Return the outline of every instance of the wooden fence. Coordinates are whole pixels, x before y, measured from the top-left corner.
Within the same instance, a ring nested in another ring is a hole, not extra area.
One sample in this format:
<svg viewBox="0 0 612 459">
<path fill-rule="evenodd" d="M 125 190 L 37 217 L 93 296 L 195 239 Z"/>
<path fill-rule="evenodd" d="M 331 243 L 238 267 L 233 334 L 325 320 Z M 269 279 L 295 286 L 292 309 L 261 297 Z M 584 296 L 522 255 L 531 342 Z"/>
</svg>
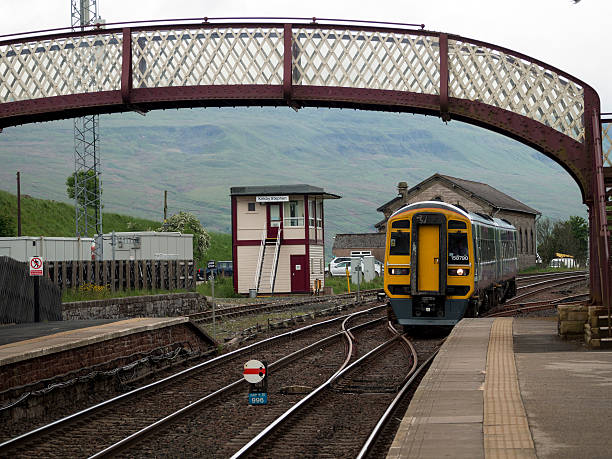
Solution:
<svg viewBox="0 0 612 459">
<path fill-rule="evenodd" d="M 116 260 L 114 261 L 46 261 L 44 267 L 46 276 L 62 290 L 77 288 L 81 285 L 90 284 L 108 287 L 111 291 L 122 290 L 147 290 L 151 289 L 168 290 L 180 289 L 195 290 L 195 266 L 192 260 Z"/>
</svg>

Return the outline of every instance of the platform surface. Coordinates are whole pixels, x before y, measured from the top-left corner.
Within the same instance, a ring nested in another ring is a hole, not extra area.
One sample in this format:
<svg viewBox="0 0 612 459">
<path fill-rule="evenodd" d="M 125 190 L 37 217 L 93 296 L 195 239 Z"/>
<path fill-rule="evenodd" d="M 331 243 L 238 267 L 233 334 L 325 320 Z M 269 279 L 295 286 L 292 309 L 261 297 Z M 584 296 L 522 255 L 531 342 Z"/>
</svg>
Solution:
<svg viewBox="0 0 612 459">
<path fill-rule="evenodd" d="M 104 341 L 132 334 L 187 322 L 188 317 L 172 317 L 168 318 L 135 318 L 124 320 L 74 321 L 62 321 L 41 323 L 10 325 L 0 326 L 0 335 L 5 344 L 0 345 L 0 366 L 9 364 L 37 357 Z"/>
<path fill-rule="evenodd" d="M 415 393 L 388 454 L 389 458 L 555 458 L 612 458 L 612 351 L 587 351 L 580 342 L 562 340 L 557 334 L 557 322 L 552 320 L 503 318 L 499 319 L 464 319 L 452 332 Z"/>
</svg>

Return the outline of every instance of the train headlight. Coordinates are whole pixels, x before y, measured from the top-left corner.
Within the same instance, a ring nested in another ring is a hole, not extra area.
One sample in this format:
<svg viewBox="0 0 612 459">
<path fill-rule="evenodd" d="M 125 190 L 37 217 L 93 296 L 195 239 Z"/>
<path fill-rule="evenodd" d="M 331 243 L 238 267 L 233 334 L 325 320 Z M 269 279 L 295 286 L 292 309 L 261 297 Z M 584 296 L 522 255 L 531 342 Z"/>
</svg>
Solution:
<svg viewBox="0 0 612 459">
<path fill-rule="evenodd" d="M 456 269 L 458 270 L 456 271 L 458 276 L 463 276 L 464 274 L 464 270 L 462 268 L 458 268 L 460 269 Z"/>
<path fill-rule="evenodd" d="M 408 268 L 389 268 L 388 271 L 390 275 L 409 275 L 410 271 L 410 269 Z"/>
<path fill-rule="evenodd" d="M 469 269 L 459 268 L 455 268 L 457 269 L 449 269 L 448 271 L 448 275 L 453 276 L 465 276 L 469 275 Z"/>
</svg>

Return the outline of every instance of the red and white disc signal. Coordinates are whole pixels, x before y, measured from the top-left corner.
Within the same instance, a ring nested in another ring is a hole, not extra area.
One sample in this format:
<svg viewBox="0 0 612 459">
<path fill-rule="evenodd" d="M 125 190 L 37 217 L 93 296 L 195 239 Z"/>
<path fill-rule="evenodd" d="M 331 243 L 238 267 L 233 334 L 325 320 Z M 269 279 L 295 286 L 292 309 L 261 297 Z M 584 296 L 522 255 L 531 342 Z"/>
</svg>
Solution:
<svg viewBox="0 0 612 459">
<path fill-rule="evenodd" d="M 266 374 L 266 369 L 264 365 L 261 361 L 257 360 L 249 360 L 244 366 L 243 374 L 246 381 L 253 384 L 261 382 L 265 378 Z"/>
</svg>

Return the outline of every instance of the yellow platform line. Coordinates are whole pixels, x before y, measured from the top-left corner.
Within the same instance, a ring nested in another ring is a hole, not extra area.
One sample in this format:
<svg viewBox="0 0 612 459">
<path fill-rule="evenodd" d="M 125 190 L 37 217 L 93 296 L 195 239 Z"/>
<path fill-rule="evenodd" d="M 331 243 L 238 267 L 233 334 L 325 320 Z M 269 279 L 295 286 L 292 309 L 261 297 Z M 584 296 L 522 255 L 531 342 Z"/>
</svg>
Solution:
<svg viewBox="0 0 612 459">
<path fill-rule="evenodd" d="M 484 446 L 486 459 L 511 458 L 536 458 L 534 445 L 520 393 L 513 349 L 512 318 L 498 318 L 493 323 L 490 334 L 487 356 L 486 373 L 484 392 Z"/>
</svg>

